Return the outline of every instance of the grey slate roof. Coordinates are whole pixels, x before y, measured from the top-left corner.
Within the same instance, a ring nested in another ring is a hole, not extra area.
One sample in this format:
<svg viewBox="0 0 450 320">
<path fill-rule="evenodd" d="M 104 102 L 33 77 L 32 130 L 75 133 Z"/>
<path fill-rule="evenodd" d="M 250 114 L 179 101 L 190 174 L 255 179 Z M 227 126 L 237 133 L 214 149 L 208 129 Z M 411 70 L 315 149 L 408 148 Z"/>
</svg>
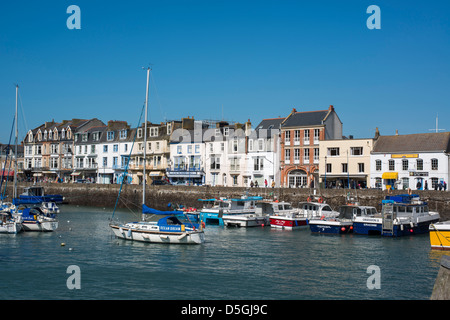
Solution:
<svg viewBox="0 0 450 320">
<path fill-rule="evenodd" d="M 296 112 L 289 116 L 286 120 L 282 125 L 282 127 L 298 127 L 302 126 L 321 125 L 323 120 L 326 118 L 330 110 L 318 110 L 320 111 L 300 112 Z"/>
<path fill-rule="evenodd" d="M 372 151 L 372 153 L 394 153 L 417 152 L 450 152 L 450 132 L 443 132 L 441 133 L 427 133 L 403 135 L 381 136 L 378 138 Z"/>
<path fill-rule="evenodd" d="M 280 129 L 280 127 L 281 123 L 285 120 L 284 116 L 283 118 L 278 118 L 264 119 L 260 122 L 256 128 L 256 130 L 263 129 Z"/>
</svg>

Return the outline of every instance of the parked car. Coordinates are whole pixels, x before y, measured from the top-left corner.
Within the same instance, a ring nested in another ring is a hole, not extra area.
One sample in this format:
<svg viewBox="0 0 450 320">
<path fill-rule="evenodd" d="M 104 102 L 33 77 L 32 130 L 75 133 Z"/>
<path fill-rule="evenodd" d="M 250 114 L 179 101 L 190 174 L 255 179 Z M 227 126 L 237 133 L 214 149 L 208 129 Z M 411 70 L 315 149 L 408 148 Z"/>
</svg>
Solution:
<svg viewBox="0 0 450 320">
<path fill-rule="evenodd" d="M 170 183 L 165 180 L 153 180 L 151 184 L 152 185 L 170 185 L 168 184 Z"/>
<path fill-rule="evenodd" d="M 179 181 L 172 182 L 172 185 L 187 185 L 187 182 L 182 180 L 177 180 Z"/>
</svg>

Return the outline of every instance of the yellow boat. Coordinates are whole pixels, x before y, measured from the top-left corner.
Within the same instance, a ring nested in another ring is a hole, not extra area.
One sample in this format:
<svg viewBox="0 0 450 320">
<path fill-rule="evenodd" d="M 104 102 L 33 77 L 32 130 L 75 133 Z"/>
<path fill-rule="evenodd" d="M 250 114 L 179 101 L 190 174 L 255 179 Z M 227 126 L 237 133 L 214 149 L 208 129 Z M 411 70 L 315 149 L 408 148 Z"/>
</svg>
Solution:
<svg viewBox="0 0 450 320">
<path fill-rule="evenodd" d="M 430 242 L 432 249 L 443 250 L 450 250 L 450 221 L 444 221 L 446 222 L 441 222 L 430 224 L 429 228 Z"/>
</svg>

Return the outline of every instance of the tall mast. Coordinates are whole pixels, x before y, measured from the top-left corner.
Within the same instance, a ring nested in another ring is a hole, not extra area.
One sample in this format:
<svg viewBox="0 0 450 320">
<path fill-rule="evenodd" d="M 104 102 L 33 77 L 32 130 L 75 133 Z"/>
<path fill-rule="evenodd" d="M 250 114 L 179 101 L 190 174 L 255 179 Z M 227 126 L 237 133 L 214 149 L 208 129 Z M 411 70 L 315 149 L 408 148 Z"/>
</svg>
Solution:
<svg viewBox="0 0 450 320">
<path fill-rule="evenodd" d="M 18 167 L 17 162 L 17 158 L 18 138 L 18 85 L 16 85 L 16 95 L 15 114 L 15 150 L 14 161 L 15 165 L 14 172 L 14 185 L 13 198 L 17 198 L 17 173 Z"/>
<path fill-rule="evenodd" d="M 142 204 L 145 204 L 146 181 L 146 159 L 147 139 L 147 126 L 148 106 L 149 85 L 149 81 L 150 67 L 148 67 L 147 70 L 147 75 L 146 96 L 145 105 L 144 136 L 144 148 L 143 155 L 144 159 L 143 164 L 143 187 Z"/>
</svg>

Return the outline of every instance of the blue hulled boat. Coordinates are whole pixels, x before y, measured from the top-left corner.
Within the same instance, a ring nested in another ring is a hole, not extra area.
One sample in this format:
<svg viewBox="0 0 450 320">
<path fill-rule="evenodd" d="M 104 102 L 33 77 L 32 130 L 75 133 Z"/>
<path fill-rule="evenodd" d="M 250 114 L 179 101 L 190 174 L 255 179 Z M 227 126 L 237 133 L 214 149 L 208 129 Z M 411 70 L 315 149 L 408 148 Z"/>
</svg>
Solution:
<svg viewBox="0 0 450 320">
<path fill-rule="evenodd" d="M 382 209 L 381 214 L 377 214 L 372 216 L 364 216 L 356 217 L 353 222 L 353 232 L 357 234 L 390 236 L 395 237 L 418 234 L 428 233 L 430 224 L 439 221 L 440 217 L 439 213 L 430 211 L 427 202 L 422 201 L 418 195 L 401 194 L 403 195 L 387 196 L 382 202 Z"/>
<path fill-rule="evenodd" d="M 256 201 L 264 199 L 262 197 L 256 196 L 244 196 L 240 198 L 225 199 L 227 198 L 213 199 L 198 199 L 203 203 L 203 207 L 200 212 L 200 219 L 207 224 L 213 224 L 224 225 L 223 216 L 237 215 L 248 214 L 255 214 L 256 210 Z"/>
<path fill-rule="evenodd" d="M 60 204 L 62 203 L 64 199 L 62 195 L 54 194 L 45 194 L 44 187 L 40 186 L 34 186 L 30 187 L 24 188 L 24 192 L 17 197 L 13 199 L 13 202 L 16 206 L 20 204 L 25 205 L 29 205 L 40 204 L 46 202 L 51 202 L 55 203 Z"/>
<path fill-rule="evenodd" d="M 339 207 L 339 215 L 335 218 L 332 217 L 328 218 L 314 219 L 309 221 L 310 228 L 312 232 L 317 233 L 342 234 L 353 233 L 353 222 L 355 218 L 360 217 L 372 217 L 377 214 L 376 208 L 368 206 L 361 206 L 358 204 L 347 204 Z"/>
</svg>

